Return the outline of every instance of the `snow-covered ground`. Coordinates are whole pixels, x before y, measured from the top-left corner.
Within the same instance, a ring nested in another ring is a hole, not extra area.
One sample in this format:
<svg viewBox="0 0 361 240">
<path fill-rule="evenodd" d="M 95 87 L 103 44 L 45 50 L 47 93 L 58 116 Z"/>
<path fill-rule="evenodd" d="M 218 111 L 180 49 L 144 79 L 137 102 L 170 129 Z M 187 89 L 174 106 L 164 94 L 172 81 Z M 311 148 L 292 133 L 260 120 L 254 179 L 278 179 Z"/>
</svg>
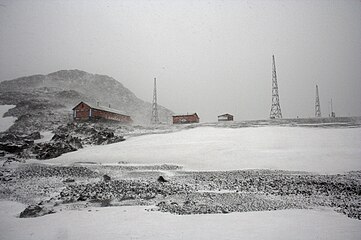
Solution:
<svg viewBox="0 0 361 240">
<path fill-rule="evenodd" d="M 266 127 L 252 127 L 232 129 L 226 128 L 201 127 L 172 133 L 148 135 L 130 138 L 123 142 L 108 145 L 91 147 L 63 155 L 47 162 L 67 164 L 77 162 L 87 162 L 110 163 L 124 162 L 154 164 L 166 163 L 183 165 L 185 169 L 200 170 L 268 169 L 273 169 L 320 172 L 325 173 L 332 173 L 356 170 L 361 170 L 361 128 L 318 128 L 296 127 L 283 127 L 270 126 Z"/>
<path fill-rule="evenodd" d="M 13 125 L 16 119 L 15 117 L 3 117 L 4 114 L 10 109 L 15 107 L 15 105 L 0 105 L 0 132 L 6 131 L 11 125 Z"/>
<path fill-rule="evenodd" d="M 21 219 L 15 216 L 26 207 L 19 203 L 3 201 L 0 204 L 0 235 L 2 240 L 11 240 L 34 239 L 38 240 L 67 239 L 100 239 L 104 240 L 111 239 L 145 239 L 149 240 L 176 239 L 229 239 L 258 239 L 262 240 L 269 239 L 305 239 L 309 240 L 316 239 L 360 239 L 361 233 L 361 221 L 348 218 L 331 210 L 288 210 L 265 212 L 253 212 L 224 214 L 190 215 L 180 216 L 166 213 L 145 211 L 143 207 L 122 207 L 92 208 L 91 211 L 86 210 L 76 211 L 66 211 L 37 218 Z"/>
<path fill-rule="evenodd" d="M 41 139 L 38 139 L 33 142 L 38 143 L 46 142 L 50 141 L 54 135 L 55 134 L 50 131 L 42 131 L 41 133 L 40 131 Z"/>
</svg>

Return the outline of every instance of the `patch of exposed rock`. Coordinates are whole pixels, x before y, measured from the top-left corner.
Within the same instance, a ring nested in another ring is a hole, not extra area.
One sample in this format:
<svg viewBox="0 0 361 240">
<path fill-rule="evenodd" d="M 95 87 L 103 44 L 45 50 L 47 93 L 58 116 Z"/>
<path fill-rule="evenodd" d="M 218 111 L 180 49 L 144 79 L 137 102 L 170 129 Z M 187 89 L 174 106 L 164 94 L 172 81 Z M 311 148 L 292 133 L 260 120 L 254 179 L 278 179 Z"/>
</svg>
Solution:
<svg viewBox="0 0 361 240">
<path fill-rule="evenodd" d="M 82 144 L 87 145 L 102 145 L 120 142 L 125 140 L 123 136 L 119 136 L 115 135 L 115 130 L 122 127 L 116 124 L 98 123 L 85 122 L 81 123 L 73 122 L 62 126 L 56 129 L 55 133 L 59 135 L 70 135 L 80 137 Z"/>
<path fill-rule="evenodd" d="M 190 188 L 187 184 L 169 183 L 163 183 L 134 180 L 115 180 L 113 181 L 100 181 L 95 183 L 72 185 L 70 185 L 60 193 L 60 198 L 63 202 L 90 201 L 102 201 L 107 199 L 120 201 L 132 199 L 132 200 L 136 199 L 149 200 L 154 198 L 158 195 L 165 196 L 179 194 L 186 194 L 190 192 Z"/>
<path fill-rule="evenodd" d="M 36 164 L 28 164 L 18 168 L 15 172 L 14 175 L 21 179 L 23 178 L 44 177 L 42 178 L 53 177 L 60 177 L 64 178 L 79 177 L 88 177 L 86 178 L 98 177 L 97 173 L 85 167 L 77 166 L 56 166 Z"/>
<path fill-rule="evenodd" d="M 29 134 L 13 133 L 1 133 L 0 136 L 0 150 L 4 151 L 8 153 L 19 153 L 26 149 L 30 147 L 34 144 L 34 140 L 40 139 L 40 133 L 38 132 L 34 132 Z"/>
<path fill-rule="evenodd" d="M 24 134 L 13 132 L 9 132 L 0 134 L 0 158 L 7 158 L 7 162 L 18 161 L 21 159 L 35 158 L 43 160 L 44 159 L 49 159 L 57 157 L 65 153 L 75 151 L 81 148 L 85 145 L 97 145 L 108 144 L 123 141 L 125 140 L 123 136 L 119 136 L 115 135 L 115 129 L 111 129 L 103 126 L 102 124 L 94 123 L 74 123 L 60 126 L 55 130 L 55 134 L 49 142 L 35 143 L 35 140 L 40 139 L 41 137 L 39 132 L 33 132 L 28 134 Z"/>
</svg>

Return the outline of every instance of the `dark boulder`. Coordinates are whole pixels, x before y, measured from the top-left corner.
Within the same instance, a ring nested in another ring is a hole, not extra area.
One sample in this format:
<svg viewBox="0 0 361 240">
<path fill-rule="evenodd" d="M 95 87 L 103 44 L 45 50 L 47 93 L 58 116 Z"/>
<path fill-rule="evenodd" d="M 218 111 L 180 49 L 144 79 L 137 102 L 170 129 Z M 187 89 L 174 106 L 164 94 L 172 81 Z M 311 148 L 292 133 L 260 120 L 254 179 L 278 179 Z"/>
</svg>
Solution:
<svg viewBox="0 0 361 240">
<path fill-rule="evenodd" d="M 20 218 L 24 218 L 37 217 L 42 216 L 48 214 L 55 213 L 54 209 L 45 206 L 35 205 L 29 205 L 25 210 L 20 213 Z"/>
<path fill-rule="evenodd" d="M 80 139 L 76 137 L 74 137 L 68 134 L 56 134 L 52 137 L 51 142 L 63 142 L 68 144 L 72 146 L 73 148 L 78 149 L 82 148 L 83 147 Z"/>
<path fill-rule="evenodd" d="M 33 148 L 32 150 L 35 155 L 36 153 L 36 158 L 39 159 L 49 159 L 57 157 L 65 153 L 70 152 L 78 150 L 70 145 L 70 144 L 62 142 L 50 142 L 48 143 L 44 143 L 36 144 Z"/>
<path fill-rule="evenodd" d="M 163 176 L 159 176 L 157 180 L 157 181 L 161 183 L 168 182 L 168 180 L 166 180 Z"/>
<path fill-rule="evenodd" d="M 103 179 L 106 183 L 107 182 L 111 181 L 111 177 L 105 174 L 104 176 L 103 174 Z"/>
</svg>

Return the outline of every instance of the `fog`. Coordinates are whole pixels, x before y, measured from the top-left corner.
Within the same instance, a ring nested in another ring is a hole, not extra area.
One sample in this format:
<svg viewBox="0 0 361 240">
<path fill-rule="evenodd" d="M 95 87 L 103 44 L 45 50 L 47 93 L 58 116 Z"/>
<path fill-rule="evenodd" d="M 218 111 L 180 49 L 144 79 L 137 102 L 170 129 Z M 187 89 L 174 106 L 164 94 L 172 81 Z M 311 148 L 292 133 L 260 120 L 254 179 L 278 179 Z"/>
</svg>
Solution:
<svg viewBox="0 0 361 240">
<path fill-rule="evenodd" d="M 217 121 L 217 115 L 228 112 L 235 115 L 235 120 L 256 119 L 265 119 L 269 117 L 271 102 L 272 70 L 272 54 L 275 54 L 281 107 L 284 118 L 301 117 L 314 117 L 315 85 L 319 86 L 322 116 L 328 116 L 330 98 L 337 116 L 361 116 L 361 1 L 162 1 L 0 1 L 0 81 L 35 74 L 45 74 L 63 69 L 80 69 L 91 73 L 106 74 L 118 80 L 143 100 L 152 102 L 153 78 L 157 77 L 158 93 L 158 103 L 177 113 L 197 112 L 202 121 Z"/>
</svg>

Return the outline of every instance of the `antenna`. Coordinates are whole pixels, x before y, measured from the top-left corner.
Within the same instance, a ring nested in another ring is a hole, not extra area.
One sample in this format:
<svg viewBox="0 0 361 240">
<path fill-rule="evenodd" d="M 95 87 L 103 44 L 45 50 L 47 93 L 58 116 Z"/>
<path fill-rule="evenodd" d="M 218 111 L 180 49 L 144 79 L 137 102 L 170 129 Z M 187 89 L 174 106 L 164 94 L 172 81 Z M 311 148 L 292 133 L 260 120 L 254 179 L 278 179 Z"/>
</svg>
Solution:
<svg viewBox="0 0 361 240">
<path fill-rule="evenodd" d="M 153 99 L 152 110 L 152 114 L 151 123 L 153 124 L 157 124 L 159 123 L 158 110 L 157 103 L 157 99 L 156 82 L 156 78 L 154 78 L 154 84 Z"/>
<path fill-rule="evenodd" d="M 272 55 L 273 62 L 272 69 L 272 104 L 270 114 L 270 118 L 273 119 L 278 118 L 282 118 L 282 115 L 279 101 L 279 97 L 278 88 L 276 71 L 275 60 L 274 55 Z"/>
<path fill-rule="evenodd" d="M 332 97 L 331 100 L 330 105 L 331 111 L 331 113 L 330 117 L 335 118 L 336 116 L 334 110 L 333 112 L 333 108 Z"/>
<path fill-rule="evenodd" d="M 318 85 L 316 85 L 316 93 L 315 108 L 315 117 L 321 117 L 320 101 L 319 98 Z"/>
</svg>

